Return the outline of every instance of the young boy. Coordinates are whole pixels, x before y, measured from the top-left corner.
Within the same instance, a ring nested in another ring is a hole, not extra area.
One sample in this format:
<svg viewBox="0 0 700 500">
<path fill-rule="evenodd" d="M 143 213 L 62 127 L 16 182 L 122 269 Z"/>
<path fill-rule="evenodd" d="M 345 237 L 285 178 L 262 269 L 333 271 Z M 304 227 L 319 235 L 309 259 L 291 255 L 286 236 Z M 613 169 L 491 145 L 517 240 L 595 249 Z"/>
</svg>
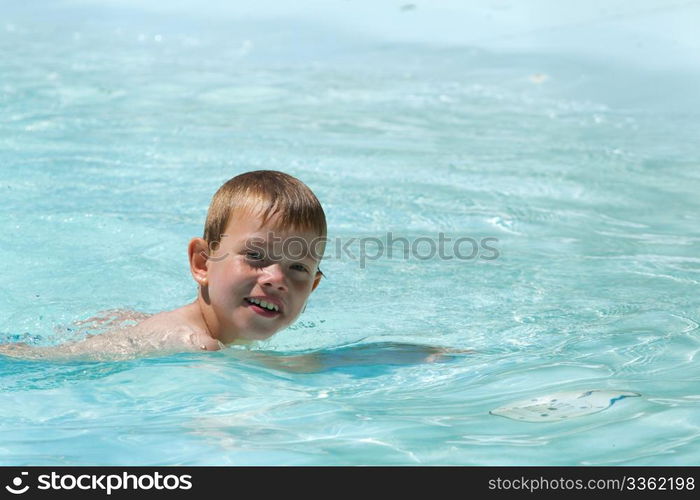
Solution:
<svg viewBox="0 0 700 500">
<path fill-rule="evenodd" d="M 261 170 L 241 174 L 227 181 L 215 194 L 210 205 L 202 238 L 193 238 L 188 245 L 190 272 L 198 287 L 197 300 L 180 308 L 151 316 L 131 311 L 118 310 L 77 323 L 108 330 L 81 341 L 53 347 L 37 347 L 20 343 L 0 345 L 0 354 L 31 359 L 72 359 L 111 360 L 190 351 L 216 351 L 227 345 L 266 339 L 293 323 L 303 310 L 310 295 L 318 286 L 323 276 L 319 264 L 325 248 L 327 230 L 325 215 L 318 199 L 306 185 L 290 175 L 276 171 Z M 400 364 L 441 361 L 448 356 L 472 352 L 436 347 L 388 342 L 371 345 L 347 347 L 330 351 L 289 356 L 273 356 L 252 352 L 241 357 L 293 372 L 312 372 L 343 365 L 382 364 Z M 127 327 L 123 326 L 126 322 L 137 323 Z"/>
<path fill-rule="evenodd" d="M 110 319 L 118 324 L 121 320 L 142 319 L 138 324 L 92 336 L 83 341 L 54 347 L 34 347 L 23 344 L 0 345 L 0 354 L 34 358 L 88 357 L 110 359 L 155 353 L 218 350 L 225 345 L 265 339 L 293 323 L 303 310 L 310 295 L 318 286 L 323 275 L 318 266 L 324 250 L 327 231 L 325 215 L 319 201 L 310 189 L 296 178 L 278 171 L 260 170 L 238 175 L 221 186 L 211 201 L 202 238 L 193 238 L 188 245 L 190 271 L 199 288 L 196 301 L 177 309 L 148 317 L 123 311 Z M 100 318 L 93 318 L 90 322 L 99 324 Z"/>
</svg>

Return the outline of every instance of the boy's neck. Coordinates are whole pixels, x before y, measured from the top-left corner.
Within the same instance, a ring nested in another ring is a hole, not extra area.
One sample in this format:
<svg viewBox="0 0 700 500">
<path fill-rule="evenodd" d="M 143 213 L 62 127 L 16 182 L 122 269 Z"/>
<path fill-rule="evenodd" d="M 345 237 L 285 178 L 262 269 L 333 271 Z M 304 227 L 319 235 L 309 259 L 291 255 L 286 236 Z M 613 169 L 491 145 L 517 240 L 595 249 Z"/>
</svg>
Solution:
<svg viewBox="0 0 700 500">
<path fill-rule="evenodd" d="M 230 344 L 247 343 L 244 339 L 242 342 L 236 332 L 225 331 L 211 307 L 207 303 L 200 292 L 196 300 L 187 307 L 192 307 L 192 318 L 203 334 L 212 339 L 226 345 Z"/>
</svg>

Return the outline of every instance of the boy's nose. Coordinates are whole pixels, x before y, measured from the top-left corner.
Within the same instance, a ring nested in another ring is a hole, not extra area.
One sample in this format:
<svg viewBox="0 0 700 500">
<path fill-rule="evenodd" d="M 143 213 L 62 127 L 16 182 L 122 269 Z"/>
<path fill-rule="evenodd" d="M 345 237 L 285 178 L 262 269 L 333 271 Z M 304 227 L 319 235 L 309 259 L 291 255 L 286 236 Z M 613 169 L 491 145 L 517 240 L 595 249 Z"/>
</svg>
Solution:
<svg viewBox="0 0 700 500">
<path fill-rule="evenodd" d="M 271 286 L 282 291 L 287 291 L 286 277 L 280 264 L 278 263 L 274 263 L 265 267 L 262 278 L 263 282 L 263 286 Z"/>
</svg>

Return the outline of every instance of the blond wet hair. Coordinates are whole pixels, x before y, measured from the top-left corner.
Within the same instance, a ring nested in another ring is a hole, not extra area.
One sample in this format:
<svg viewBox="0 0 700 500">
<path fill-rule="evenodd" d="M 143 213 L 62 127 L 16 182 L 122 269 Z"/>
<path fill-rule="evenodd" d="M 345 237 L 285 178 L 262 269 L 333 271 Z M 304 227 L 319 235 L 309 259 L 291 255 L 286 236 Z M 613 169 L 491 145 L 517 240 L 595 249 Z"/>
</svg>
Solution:
<svg viewBox="0 0 700 500">
<path fill-rule="evenodd" d="M 205 224 L 203 238 L 209 245 L 220 240 L 233 215 L 261 216 L 263 226 L 274 217 L 278 215 L 273 230 L 296 231 L 310 231 L 324 238 L 328 235 L 325 214 L 320 202 L 308 186 L 298 179 L 281 171 L 267 170 L 258 170 L 241 174 L 230 179 L 218 189 L 211 200 Z"/>
</svg>

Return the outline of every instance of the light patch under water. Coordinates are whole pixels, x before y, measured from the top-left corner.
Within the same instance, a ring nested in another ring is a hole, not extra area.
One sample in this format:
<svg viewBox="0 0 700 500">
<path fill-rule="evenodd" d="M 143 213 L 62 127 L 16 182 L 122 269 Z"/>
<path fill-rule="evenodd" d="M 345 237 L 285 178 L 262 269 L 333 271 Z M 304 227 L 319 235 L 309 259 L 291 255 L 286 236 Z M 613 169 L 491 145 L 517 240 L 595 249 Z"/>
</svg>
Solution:
<svg viewBox="0 0 700 500">
<path fill-rule="evenodd" d="M 531 422 L 551 422 L 584 416 L 599 412 L 609 408 L 618 401 L 630 397 L 641 397 L 639 393 L 624 391 L 590 390 L 585 392 L 571 391 L 560 392 L 516 402 L 494 409 L 489 413 L 516 420 Z"/>
</svg>

